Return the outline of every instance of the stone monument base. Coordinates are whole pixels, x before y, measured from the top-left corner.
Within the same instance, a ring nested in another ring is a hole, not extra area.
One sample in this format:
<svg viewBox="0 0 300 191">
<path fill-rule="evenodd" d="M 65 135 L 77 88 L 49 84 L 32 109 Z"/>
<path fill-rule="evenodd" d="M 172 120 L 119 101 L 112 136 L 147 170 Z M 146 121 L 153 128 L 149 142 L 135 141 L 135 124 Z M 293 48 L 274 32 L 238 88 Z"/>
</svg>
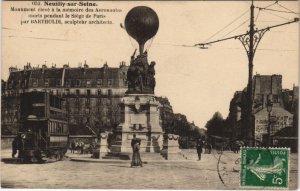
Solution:
<svg viewBox="0 0 300 191">
<path fill-rule="evenodd" d="M 130 94 L 121 99 L 121 119 L 122 123 L 118 126 L 114 134 L 115 140 L 111 147 L 111 152 L 121 152 L 132 153 L 131 143 L 134 133 L 141 141 L 140 152 L 155 152 L 159 153 L 162 148 L 163 137 L 163 133 L 159 121 L 159 108 L 160 104 L 156 99 L 154 95 L 148 94 Z"/>
</svg>

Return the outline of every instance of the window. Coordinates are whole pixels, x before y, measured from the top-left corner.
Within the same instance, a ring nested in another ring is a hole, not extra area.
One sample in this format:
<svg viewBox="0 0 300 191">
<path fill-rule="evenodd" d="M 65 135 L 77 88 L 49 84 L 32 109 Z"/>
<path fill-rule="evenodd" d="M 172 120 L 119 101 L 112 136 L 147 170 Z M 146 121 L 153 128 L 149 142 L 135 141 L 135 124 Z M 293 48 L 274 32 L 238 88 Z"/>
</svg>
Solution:
<svg viewBox="0 0 300 191">
<path fill-rule="evenodd" d="M 101 89 L 98 89 L 97 94 L 99 96 L 101 96 L 102 92 L 101 93 Z"/>
<path fill-rule="evenodd" d="M 92 91 L 88 89 L 87 92 L 87 96 L 90 96 L 91 92 Z"/>
<path fill-rule="evenodd" d="M 110 78 L 108 81 L 108 86 L 112 86 L 112 80 Z"/>
<path fill-rule="evenodd" d="M 37 87 L 38 85 L 38 80 L 33 80 L 33 85 L 32 83 L 33 87 Z"/>
<path fill-rule="evenodd" d="M 76 89 L 76 95 L 78 96 L 80 94 L 80 90 Z"/>
<path fill-rule="evenodd" d="M 80 80 L 76 80 L 76 86 L 80 86 L 80 82 L 81 84 Z"/>
<path fill-rule="evenodd" d="M 90 99 L 88 97 L 86 100 L 86 105 L 89 106 L 90 104 Z"/>
<path fill-rule="evenodd" d="M 45 79 L 44 84 L 45 87 L 48 87 L 49 85 L 49 79 Z"/>
<path fill-rule="evenodd" d="M 112 96 L 112 90 L 110 88 L 108 91 L 108 96 Z"/>
<path fill-rule="evenodd" d="M 91 80 L 87 80 L 86 82 L 86 86 L 89 87 L 91 87 Z"/>
<path fill-rule="evenodd" d="M 97 82 L 97 86 L 102 86 L 102 79 L 98 79 Z"/>
<path fill-rule="evenodd" d="M 70 83 L 71 85 L 70 80 L 66 80 L 65 82 L 65 86 L 68 87 L 70 87 Z"/>
<path fill-rule="evenodd" d="M 61 80 L 57 80 L 57 81 L 56 85 L 59 86 L 61 86 Z"/>
<path fill-rule="evenodd" d="M 101 103 L 101 98 L 98 98 L 97 101 L 97 102 L 98 107 Z M 99 110 L 99 107 L 98 108 Z"/>
<path fill-rule="evenodd" d="M 79 109 L 79 98 L 76 98 L 75 103 L 75 104 Z"/>
<path fill-rule="evenodd" d="M 65 92 L 66 95 L 69 95 L 70 94 L 70 90 L 68 89 L 66 89 Z"/>
<path fill-rule="evenodd" d="M 278 95 L 273 95 L 273 101 L 274 103 L 278 103 Z"/>
</svg>

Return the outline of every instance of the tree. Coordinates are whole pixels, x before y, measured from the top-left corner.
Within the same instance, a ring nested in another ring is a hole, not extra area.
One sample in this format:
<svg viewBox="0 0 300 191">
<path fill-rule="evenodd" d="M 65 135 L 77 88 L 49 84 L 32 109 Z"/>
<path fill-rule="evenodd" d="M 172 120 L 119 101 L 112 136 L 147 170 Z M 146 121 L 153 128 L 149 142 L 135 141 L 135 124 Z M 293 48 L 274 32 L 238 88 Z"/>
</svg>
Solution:
<svg viewBox="0 0 300 191">
<path fill-rule="evenodd" d="M 207 133 L 208 135 L 223 136 L 223 130 L 225 123 L 225 119 L 224 121 L 223 117 L 220 112 L 215 112 L 212 118 L 207 122 L 205 126 L 207 129 Z"/>
</svg>

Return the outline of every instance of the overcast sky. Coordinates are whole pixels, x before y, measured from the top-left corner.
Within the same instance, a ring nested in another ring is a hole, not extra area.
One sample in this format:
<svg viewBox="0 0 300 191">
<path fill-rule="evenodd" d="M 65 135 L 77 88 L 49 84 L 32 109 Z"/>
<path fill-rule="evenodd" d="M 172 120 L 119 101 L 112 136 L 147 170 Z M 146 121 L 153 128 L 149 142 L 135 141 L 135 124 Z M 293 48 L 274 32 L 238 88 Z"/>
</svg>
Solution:
<svg viewBox="0 0 300 191">
<path fill-rule="evenodd" d="M 20 18 L 26 18 L 26 14 L 9 12 L 11 6 L 18 7 L 24 7 L 32 2 L 13 2 L 3 1 L 2 60 L 2 79 L 7 79 L 9 66 L 17 66 L 21 69 L 28 61 L 34 66 L 40 66 L 46 62 L 49 66 L 53 63 L 59 67 L 69 62 L 71 67 L 77 67 L 79 62 L 86 60 L 89 67 L 100 67 L 107 61 L 110 67 L 118 67 L 121 60 L 129 63 L 130 57 L 137 45 L 119 25 L 124 22 L 127 12 L 132 8 L 139 5 L 144 5 L 153 8 L 159 16 L 160 26 L 157 34 L 149 50 L 149 61 L 156 61 L 156 86 L 155 93 L 159 96 L 167 96 L 172 104 L 174 112 L 184 113 L 190 121 L 194 121 L 199 127 L 204 127 L 215 111 L 220 111 L 225 119 L 228 114 L 230 101 L 235 91 L 243 89 L 247 85 L 248 71 L 248 60 L 242 44 L 237 40 L 230 40 L 215 44 L 206 49 L 200 49 L 193 47 L 184 47 L 180 45 L 193 45 L 204 41 L 236 19 L 236 21 L 209 40 L 214 40 L 246 32 L 249 24 L 249 16 L 250 2 L 240 1 L 223 1 L 161 2 L 97 2 L 99 8 L 118 8 L 123 10 L 119 13 L 110 13 L 106 16 L 113 21 L 113 25 L 20 25 Z M 277 74 L 283 74 L 283 88 L 292 89 L 293 84 L 298 85 L 299 41 L 299 23 L 276 28 L 266 33 L 261 42 L 255 55 L 253 72 L 264 75 Z M 259 11 L 255 8 L 256 27 L 260 28 L 282 23 L 299 16 L 291 13 L 268 11 Z M 299 3 L 296 1 L 280 2 L 287 10 L 276 4 L 268 8 L 274 10 L 299 12 Z M 273 3 L 273 1 L 255 2 L 255 6 L 265 7 Z"/>
</svg>

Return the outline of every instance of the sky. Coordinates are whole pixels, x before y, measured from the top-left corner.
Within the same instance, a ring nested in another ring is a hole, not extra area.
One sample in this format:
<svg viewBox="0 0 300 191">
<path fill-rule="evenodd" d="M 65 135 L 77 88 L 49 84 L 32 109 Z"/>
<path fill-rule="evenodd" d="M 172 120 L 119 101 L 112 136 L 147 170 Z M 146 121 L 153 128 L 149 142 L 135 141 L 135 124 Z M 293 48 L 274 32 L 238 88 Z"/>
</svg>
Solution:
<svg viewBox="0 0 300 191">
<path fill-rule="evenodd" d="M 157 33 L 148 51 L 149 61 L 155 61 L 156 79 L 155 95 L 160 96 L 167 96 L 173 107 L 174 112 L 185 114 L 189 121 L 194 121 L 198 127 L 203 128 L 207 122 L 217 110 L 226 118 L 228 114 L 230 101 L 235 92 L 243 89 L 247 85 L 248 73 L 248 58 L 243 46 L 238 40 L 229 40 L 214 44 L 207 49 L 200 49 L 192 46 L 197 43 L 211 41 L 244 33 L 248 30 L 250 11 L 250 1 L 163 1 L 157 2 L 153 1 L 97 2 L 98 8 L 117 8 L 123 11 L 118 13 L 106 13 L 107 18 L 113 21 L 112 25 L 37 25 L 33 24 L 21 25 L 20 19 L 26 19 L 26 13 L 10 12 L 10 7 L 27 7 L 32 6 L 30 2 L 17 1 L 13 2 L 3 1 L 2 6 L 3 13 L 2 32 L 2 79 L 7 80 L 9 66 L 16 66 L 21 69 L 29 61 L 33 67 L 47 63 L 48 67 L 55 63 L 58 68 L 67 63 L 72 67 L 76 67 L 85 60 L 90 67 L 102 67 L 106 61 L 110 67 L 118 67 L 121 61 L 129 63 L 130 57 L 137 47 L 137 43 L 129 37 L 125 30 L 120 27 L 120 23 L 124 23 L 125 16 L 131 8 L 141 5 L 148 6 L 155 10 L 159 18 L 160 25 Z M 255 54 L 253 73 L 264 75 L 279 74 L 283 76 L 282 84 L 283 88 L 292 89 L 293 84 L 298 85 L 299 41 L 299 22 L 272 29 L 264 35 Z M 267 7 L 276 11 L 255 9 L 255 27 L 261 28 L 286 22 L 300 16 L 293 13 L 284 13 L 292 11 L 299 13 L 299 1 L 279 1 L 280 6 L 272 1 L 259 1 L 254 4 L 258 7 Z"/>
</svg>

